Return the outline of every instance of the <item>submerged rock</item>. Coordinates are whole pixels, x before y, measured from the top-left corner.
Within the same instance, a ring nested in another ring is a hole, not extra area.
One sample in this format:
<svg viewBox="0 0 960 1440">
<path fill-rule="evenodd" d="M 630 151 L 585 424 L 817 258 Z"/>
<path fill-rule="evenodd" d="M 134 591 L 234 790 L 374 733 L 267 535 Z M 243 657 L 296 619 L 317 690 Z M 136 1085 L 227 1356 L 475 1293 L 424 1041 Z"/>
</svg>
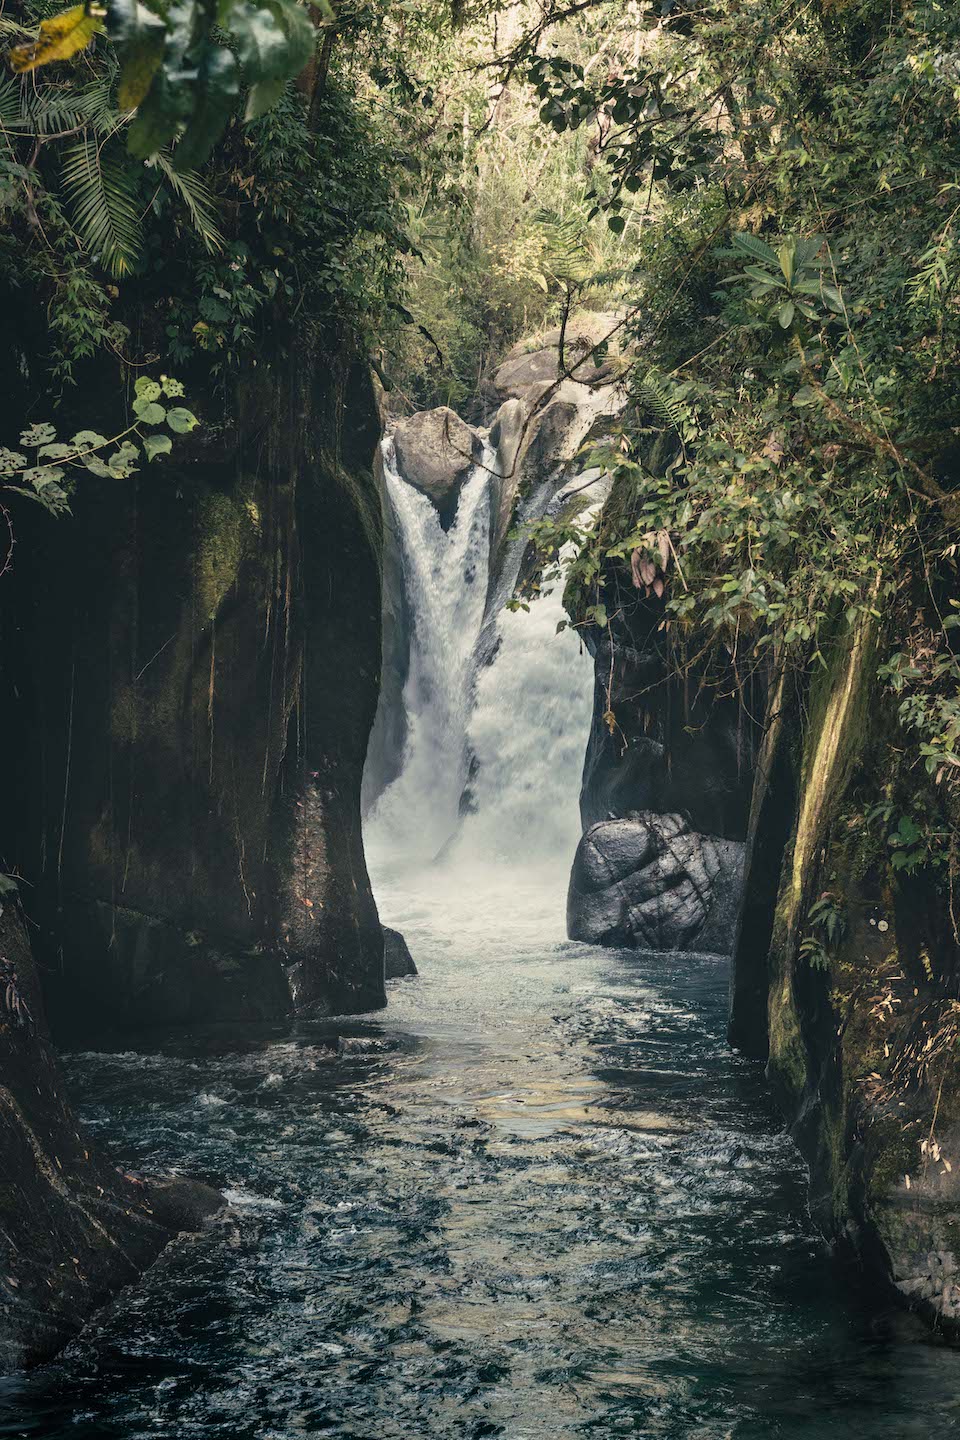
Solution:
<svg viewBox="0 0 960 1440">
<path fill-rule="evenodd" d="M 430 498 L 447 525 L 455 512 L 459 489 L 483 454 L 483 445 L 479 435 L 449 407 L 439 407 L 434 410 L 419 412 L 399 422 L 393 435 L 398 469 L 405 480 Z"/>
<path fill-rule="evenodd" d="M 725 954 L 732 948 L 743 848 L 739 843 L 696 833 L 680 815 L 637 812 L 626 818 L 591 825 L 582 838 L 572 867 L 566 921 L 570 938 L 590 943 L 665 951 L 694 949 Z"/>
<path fill-rule="evenodd" d="M 384 943 L 384 969 L 386 980 L 418 975 L 418 971 L 403 934 L 384 925 L 383 929 Z"/>
</svg>

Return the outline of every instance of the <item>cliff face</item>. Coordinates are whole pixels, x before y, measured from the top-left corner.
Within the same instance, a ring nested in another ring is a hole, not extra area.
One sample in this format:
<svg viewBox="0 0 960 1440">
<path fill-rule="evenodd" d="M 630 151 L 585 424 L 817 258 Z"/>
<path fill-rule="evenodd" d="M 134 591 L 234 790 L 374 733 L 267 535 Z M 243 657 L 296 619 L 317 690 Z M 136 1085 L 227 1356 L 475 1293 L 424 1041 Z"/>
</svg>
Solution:
<svg viewBox="0 0 960 1440">
<path fill-rule="evenodd" d="M 733 969 L 731 1036 L 744 1049 L 769 1055 L 769 1074 L 811 1171 L 811 1206 L 816 1219 L 828 1237 L 855 1253 L 905 1301 L 950 1329 L 960 1320 L 960 1013 L 957 1000 L 960 959 L 950 881 L 951 856 L 929 850 L 903 817 L 925 812 L 934 828 L 939 815 L 951 829 L 938 788 L 911 759 L 891 701 L 876 682 L 877 640 L 873 622 L 836 642 L 825 673 L 807 690 L 791 680 L 771 690 L 768 739 L 758 772 L 748 846 L 746 904 Z M 912 851 L 900 842 L 916 834 Z"/>
<path fill-rule="evenodd" d="M 3 625 L 4 723 L 8 752 L 19 755 L 16 802 L 4 815 L 3 853 L 22 873 L 55 1029 L 82 1037 L 103 1028 L 279 1016 L 291 1007 L 357 1011 L 384 1003 L 382 938 L 363 858 L 359 813 L 360 774 L 376 703 L 380 657 L 380 508 L 373 463 L 380 425 L 369 380 L 362 366 L 319 355 L 291 362 L 288 373 L 253 375 L 235 396 L 236 422 L 204 425 L 197 451 L 180 450 L 174 466 L 153 465 L 125 483 L 88 481 L 77 495 L 74 518 L 24 532 Z"/>
<path fill-rule="evenodd" d="M 359 809 L 361 771 L 377 699 L 380 659 L 380 500 L 373 464 L 380 420 L 366 370 L 347 354 L 338 364 L 324 354 L 251 379 L 235 397 L 236 423 L 212 423 L 223 402 L 208 401 L 199 445 L 122 483 L 90 479 L 79 489 L 71 519 L 17 517 L 17 570 L 6 577 L 2 621 L 2 726 L 9 765 L 0 843 L 4 871 L 16 870 L 43 987 L 17 901 L 5 886 L 0 932 L 0 1370 L 54 1351 L 111 1292 L 134 1278 L 177 1230 L 197 1227 L 220 1199 L 201 1185 L 126 1178 L 84 1141 L 65 1101 L 45 1015 L 48 1006 L 56 1034 L 79 1044 L 149 1026 L 369 1009 L 385 1003 L 383 939 L 363 857 Z"/>
</svg>

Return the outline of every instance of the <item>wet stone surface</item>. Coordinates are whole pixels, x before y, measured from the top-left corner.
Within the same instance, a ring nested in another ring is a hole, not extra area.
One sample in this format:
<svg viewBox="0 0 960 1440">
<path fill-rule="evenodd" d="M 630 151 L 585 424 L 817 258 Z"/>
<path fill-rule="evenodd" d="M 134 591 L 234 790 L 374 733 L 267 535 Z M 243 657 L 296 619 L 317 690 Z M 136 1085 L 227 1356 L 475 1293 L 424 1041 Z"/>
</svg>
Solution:
<svg viewBox="0 0 960 1440">
<path fill-rule="evenodd" d="M 351 1440 L 616 1437 L 911 1437 L 960 1431 L 960 1355 L 922 1340 L 851 1293 L 808 1225 L 803 1172 L 770 1107 L 758 1071 L 728 1051 L 723 1040 L 726 974 L 718 962 L 519 943 L 493 954 L 423 932 L 416 940 L 422 976 L 392 984 L 390 1011 L 369 1021 L 328 1022 L 294 1038 L 237 1032 L 206 1043 L 170 1041 L 164 1054 L 75 1055 L 70 1064 L 73 1090 L 88 1126 L 132 1169 L 179 1166 L 229 1189 L 233 1212 L 212 1235 L 179 1244 L 53 1365 L 0 1383 L 0 1435 L 83 1440 L 294 1440 L 306 1435 Z M 412 936 L 416 919 L 392 916 Z"/>
</svg>

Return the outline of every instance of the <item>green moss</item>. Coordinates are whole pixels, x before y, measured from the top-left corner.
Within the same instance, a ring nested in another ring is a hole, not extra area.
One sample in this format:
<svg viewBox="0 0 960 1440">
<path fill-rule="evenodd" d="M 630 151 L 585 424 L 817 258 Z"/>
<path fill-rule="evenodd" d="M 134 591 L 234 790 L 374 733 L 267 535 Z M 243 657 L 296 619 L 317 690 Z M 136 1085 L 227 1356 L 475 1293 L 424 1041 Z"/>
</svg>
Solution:
<svg viewBox="0 0 960 1440">
<path fill-rule="evenodd" d="M 226 596 L 237 580 L 248 539 L 259 531 L 259 517 L 249 488 L 241 484 L 233 495 L 218 491 L 209 493 L 199 501 L 197 521 L 198 536 L 195 563 L 195 589 L 197 610 L 204 620 L 213 620 Z"/>
</svg>

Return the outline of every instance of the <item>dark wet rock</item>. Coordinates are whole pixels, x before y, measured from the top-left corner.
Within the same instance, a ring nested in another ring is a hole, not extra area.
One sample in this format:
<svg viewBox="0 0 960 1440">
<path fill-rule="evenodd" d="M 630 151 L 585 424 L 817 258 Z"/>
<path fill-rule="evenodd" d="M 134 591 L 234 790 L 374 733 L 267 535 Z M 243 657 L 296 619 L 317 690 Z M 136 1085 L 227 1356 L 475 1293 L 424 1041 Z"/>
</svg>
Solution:
<svg viewBox="0 0 960 1440">
<path fill-rule="evenodd" d="M 342 1057 L 373 1057 L 394 1052 L 401 1048 L 401 1041 L 395 1037 L 385 1036 L 374 1037 L 364 1036 L 344 1036 L 339 1039 L 337 1054 Z"/>
<path fill-rule="evenodd" d="M 742 857 L 741 844 L 693 832 L 681 815 L 644 813 L 595 824 L 582 837 L 573 865 L 568 896 L 567 923 L 570 938 L 591 943 L 664 951 L 687 950 L 728 953 L 732 944 Z"/>
<path fill-rule="evenodd" d="M 384 943 L 384 960 L 385 978 L 389 980 L 418 975 L 418 971 L 405 939 L 401 933 L 388 927 L 383 927 Z"/>
<path fill-rule="evenodd" d="M 448 406 L 420 412 L 398 422 L 393 435 L 398 468 L 403 478 L 430 498 L 440 513 L 444 523 L 449 523 L 456 509 L 459 488 L 483 453 L 483 446 L 479 435 Z"/>
<path fill-rule="evenodd" d="M 194 1232 L 202 1230 L 208 1221 L 224 1209 L 226 1202 L 222 1194 L 212 1187 L 184 1176 L 147 1177 L 144 1182 L 147 1202 L 158 1222 L 172 1232 Z"/>
<path fill-rule="evenodd" d="M 90 1315 L 150 1265 L 177 1230 L 196 1229 L 223 1203 L 217 1192 L 184 1178 L 149 1180 L 118 1171 L 79 1130 L 64 1094 L 63 1080 L 50 1040 L 36 971 L 18 905 L 7 900 L 0 915 L 0 1158 L 0 1373 L 51 1355 L 78 1332 Z"/>
<path fill-rule="evenodd" d="M 207 408 L 236 416 L 229 424 L 204 426 L 172 458 L 161 484 L 122 488 L 93 476 L 78 494 L 70 527 L 22 525 L 17 565 L 0 614 L 0 732 L 6 753 L 19 757 L 0 806 L 0 852 L 31 881 L 25 890 L 54 1033 L 80 1045 L 93 1034 L 153 1025 L 281 1018 L 294 1007 L 357 1013 L 384 1003 L 381 932 L 363 855 L 359 800 L 362 766 L 376 706 L 380 665 L 380 497 L 373 464 L 379 441 L 379 415 L 365 366 L 319 345 L 313 354 L 264 364 L 238 392 Z"/>
</svg>

